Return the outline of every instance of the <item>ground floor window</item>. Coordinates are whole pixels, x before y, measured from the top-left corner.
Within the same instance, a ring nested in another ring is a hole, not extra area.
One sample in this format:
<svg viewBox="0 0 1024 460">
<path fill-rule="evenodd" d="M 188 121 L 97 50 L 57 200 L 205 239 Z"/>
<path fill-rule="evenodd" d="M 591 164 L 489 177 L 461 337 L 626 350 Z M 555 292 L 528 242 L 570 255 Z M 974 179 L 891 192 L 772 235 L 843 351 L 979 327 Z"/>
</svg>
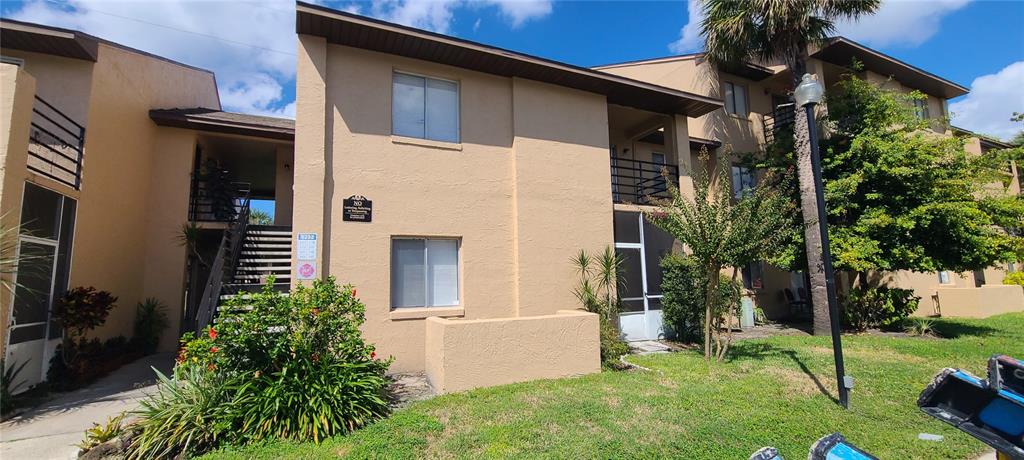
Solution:
<svg viewBox="0 0 1024 460">
<path fill-rule="evenodd" d="M 742 280 L 745 289 L 761 289 L 763 286 L 763 268 L 761 262 L 754 262 L 742 268 Z"/>
<path fill-rule="evenodd" d="M 391 305 L 394 308 L 448 306 L 459 306 L 459 240 L 454 238 L 392 238 Z"/>
</svg>

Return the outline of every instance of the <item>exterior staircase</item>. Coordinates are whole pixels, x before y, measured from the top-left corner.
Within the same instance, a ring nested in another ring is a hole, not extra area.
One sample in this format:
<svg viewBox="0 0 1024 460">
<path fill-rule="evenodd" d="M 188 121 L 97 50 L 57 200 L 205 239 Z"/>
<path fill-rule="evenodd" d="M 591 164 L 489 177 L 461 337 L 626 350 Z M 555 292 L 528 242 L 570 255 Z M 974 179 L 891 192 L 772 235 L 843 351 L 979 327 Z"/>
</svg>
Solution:
<svg viewBox="0 0 1024 460">
<path fill-rule="evenodd" d="M 225 301 L 238 296 L 244 296 L 248 293 L 260 291 L 271 275 L 275 277 L 274 289 L 281 292 L 288 292 L 292 274 L 292 231 L 290 226 L 247 225 L 241 248 L 234 269 L 234 276 L 226 281 L 220 294 L 218 306 Z"/>
</svg>

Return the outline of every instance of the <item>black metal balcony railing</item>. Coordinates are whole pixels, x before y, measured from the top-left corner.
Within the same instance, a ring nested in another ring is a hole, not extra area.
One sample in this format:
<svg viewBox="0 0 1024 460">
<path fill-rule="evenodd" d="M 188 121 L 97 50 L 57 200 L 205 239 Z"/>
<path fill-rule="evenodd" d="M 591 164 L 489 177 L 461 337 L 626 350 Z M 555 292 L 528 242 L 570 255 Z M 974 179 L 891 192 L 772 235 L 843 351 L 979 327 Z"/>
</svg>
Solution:
<svg viewBox="0 0 1024 460">
<path fill-rule="evenodd" d="M 233 222 L 240 212 L 247 208 L 251 187 L 249 183 L 202 179 L 193 179 L 189 211 L 189 220 L 195 222 Z"/>
<path fill-rule="evenodd" d="M 611 175 L 613 198 L 614 202 L 624 202 L 638 204 L 648 204 L 657 199 L 667 199 L 671 197 L 668 188 L 669 182 L 678 188 L 678 166 L 621 158 L 611 157 Z"/>
<path fill-rule="evenodd" d="M 793 103 L 778 106 L 769 114 L 763 116 L 765 144 L 770 144 L 783 135 L 788 133 L 792 133 L 796 113 Z"/>
<path fill-rule="evenodd" d="M 27 164 L 26 169 L 77 190 L 81 188 L 85 128 L 58 109 L 37 95 L 32 114 Z"/>
</svg>

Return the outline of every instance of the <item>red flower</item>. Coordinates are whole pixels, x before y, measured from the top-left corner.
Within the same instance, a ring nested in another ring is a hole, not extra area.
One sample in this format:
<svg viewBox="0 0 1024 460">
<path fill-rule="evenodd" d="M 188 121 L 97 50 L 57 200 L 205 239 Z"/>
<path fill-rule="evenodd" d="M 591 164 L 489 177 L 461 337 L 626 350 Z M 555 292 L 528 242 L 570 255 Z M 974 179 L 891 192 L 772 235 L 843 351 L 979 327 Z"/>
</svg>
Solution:
<svg viewBox="0 0 1024 460">
<path fill-rule="evenodd" d="M 219 351 L 219 348 L 215 346 L 213 347 L 211 347 L 211 353 L 215 353 Z"/>
<path fill-rule="evenodd" d="M 357 290 L 355 289 L 352 290 L 352 295 L 353 297 L 357 297 Z"/>
<path fill-rule="evenodd" d="M 211 327 L 209 330 L 209 337 L 211 340 L 215 340 L 217 336 L 217 333 L 214 328 Z"/>
<path fill-rule="evenodd" d="M 209 371 L 213 371 L 215 369 L 215 365 L 212 363 L 211 362 L 208 366 L 208 369 Z"/>
<path fill-rule="evenodd" d="M 370 355 L 371 359 L 375 359 L 376 353 L 372 351 Z"/>
</svg>

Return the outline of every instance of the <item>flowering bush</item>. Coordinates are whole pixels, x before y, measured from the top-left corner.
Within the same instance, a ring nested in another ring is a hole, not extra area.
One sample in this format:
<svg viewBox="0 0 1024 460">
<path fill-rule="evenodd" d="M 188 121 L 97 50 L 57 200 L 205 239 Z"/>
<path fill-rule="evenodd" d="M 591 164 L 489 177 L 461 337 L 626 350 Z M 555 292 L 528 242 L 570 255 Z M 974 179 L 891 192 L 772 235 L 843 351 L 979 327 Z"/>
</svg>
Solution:
<svg viewBox="0 0 1024 460">
<path fill-rule="evenodd" d="M 194 408 L 171 397 L 176 394 L 209 395 L 206 406 L 210 409 L 197 416 L 212 421 L 203 425 L 187 424 L 193 429 L 217 426 L 216 440 L 202 450 L 223 442 L 242 444 L 277 438 L 320 441 L 329 436 L 349 432 L 387 414 L 388 408 L 386 371 L 392 360 L 377 360 L 374 348 L 363 341 L 359 327 L 364 321 L 365 306 L 357 299 L 351 286 L 338 286 L 332 278 L 325 281 L 314 281 L 311 287 L 299 286 L 287 296 L 273 290 L 271 279 L 261 292 L 236 297 L 223 306 L 217 323 L 199 335 L 188 334 L 184 338 L 175 369 L 176 382 L 169 380 L 161 385 L 186 385 L 189 391 L 164 391 L 166 403 L 154 399 L 145 405 L 142 426 L 147 429 L 147 419 L 154 421 L 133 455 L 141 459 L 173 452 L 195 455 L 194 446 L 181 445 L 176 451 L 167 447 L 176 444 L 160 437 L 162 426 L 175 426 L 179 417 L 197 417 Z M 220 391 L 204 391 L 208 385 L 217 385 Z M 149 450 L 146 445 L 159 446 L 159 450 Z"/>
</svg>

